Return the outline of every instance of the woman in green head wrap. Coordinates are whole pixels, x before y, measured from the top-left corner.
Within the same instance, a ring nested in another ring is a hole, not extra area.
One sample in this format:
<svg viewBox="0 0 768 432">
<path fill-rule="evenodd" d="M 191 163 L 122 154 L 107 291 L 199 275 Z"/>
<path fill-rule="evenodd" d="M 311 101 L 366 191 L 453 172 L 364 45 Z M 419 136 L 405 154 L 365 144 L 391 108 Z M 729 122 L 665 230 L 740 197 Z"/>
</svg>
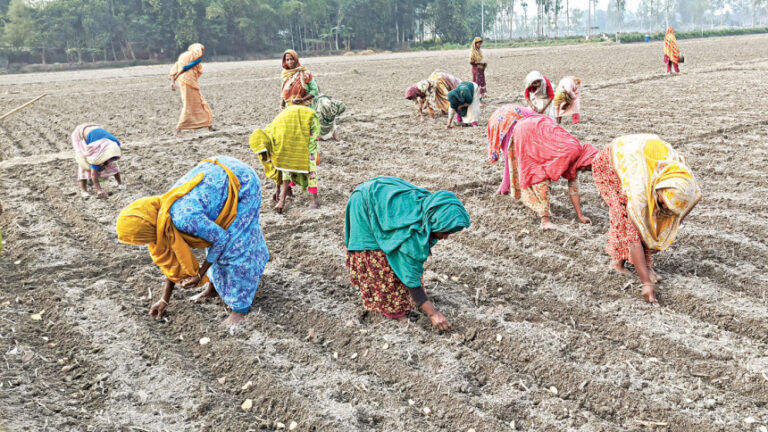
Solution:
<svg viewBox="0 0 768 432">
<path fill-rule="evenodd" d="M 459 124 L 478 126 L 480 112 L 481 94 L 478 85 L 472 82 L 463 82 L 454 89 L 450 91 L 447 96 L 450 105 L 447 128 L 451 128 L 455 113 L 455 121 Z"/>
<path fill-rule="evenodd" d="M 437 311 L 426 295 L 421 283 L 424 264 L 429 256 L 431 247 L 439 240 L 470 226 L 470 218 L 462 203 L 452 192 L 440 191 L 433 193 L 395 177 L 377 177 L 358 186 L 351 195 L 346 208 L 345 233 L 345 244 L 348 250 L 347 265 L 350 269 L 350 282 L 361 290 L 365 309 L 380 312 L 389 318 L 405 320 L 405 313 L 415 306 L 420 307 L 430 318 L 434 326 L 441 330 L 450 329 L 450 322 Z"/>
</svg>

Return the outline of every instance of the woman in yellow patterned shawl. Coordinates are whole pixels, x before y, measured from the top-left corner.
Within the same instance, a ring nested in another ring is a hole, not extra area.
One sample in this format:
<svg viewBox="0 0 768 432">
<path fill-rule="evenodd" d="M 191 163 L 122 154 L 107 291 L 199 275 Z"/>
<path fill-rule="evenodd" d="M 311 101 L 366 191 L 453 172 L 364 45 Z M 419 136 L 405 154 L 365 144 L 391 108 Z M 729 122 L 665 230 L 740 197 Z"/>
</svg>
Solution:
<svg viewBox="0 0 768 432">
<path fill-rule="evenodd" d="M 275 209 L 278 213 L 282 213 L 287 196 L 293 196 L 291 186 L 297 184 L 309 191 L 311 200 L 310 208 L 315 209 L 319 207 L 317 170 L 319 152 L 318 139 L 321 127 L 317 116 L 314 110 L 308 107 L 300 105 L 290 105 L 280 112 L 270 124 L 263 129 L 256 129 L 250 136 L 249 143 L 253 152 L 257 154 L 264 168 L 265 175 L 277 184 L 277 190 L 273 196 L 273 200 L 277 202 Z"/>
<path fill-rule="evenodd" d="M 611 267 L 618 272 L 629 274 L 624 265 L 627 259 L 633 264 L 641 281 L 645 299 L 652 303 L 656 302 L 654 290 L 659 277 L 651 268 L 651 253 L 665 250 L 673 243 L 681 223 L 703 196 L 684 158 L 667 143 L 654 134 L 639 134 L 619 137 L 599 152 L 592 164 L 593 175 L 598 191 L 609 207 L 610 227 L 607 240 L 606 250 L 613 260 Z"/>
</svg>

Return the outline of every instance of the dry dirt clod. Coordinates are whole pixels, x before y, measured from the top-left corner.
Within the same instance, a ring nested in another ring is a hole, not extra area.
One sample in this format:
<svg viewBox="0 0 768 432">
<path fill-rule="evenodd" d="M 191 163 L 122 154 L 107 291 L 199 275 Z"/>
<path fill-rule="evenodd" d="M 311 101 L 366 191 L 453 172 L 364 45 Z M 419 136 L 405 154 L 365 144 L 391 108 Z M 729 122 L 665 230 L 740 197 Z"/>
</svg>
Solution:
<svg viewBox="0 0 768 432">
<path fill-rule="evenodd" d="M 752 424 L 756 422 L 756 420 L 752 417 L 748 417 L 743 420 L 746 424 Z"/>
<path fill-rule="evenodd" d="M 223 385 L 226 381 L 226 377 L 220 377 L 219 379 L 218 377 L 218 382 Z"/>
<path fill-rule="evenodd" d="M 408 402 L 409 406 L 413 406 L 415 403 L 415 401 L 411 399 L 409 399 Z"/>
<path fill-rule="evenodd" d="M 212 340 L 208 337 L 204 337 L 200 339 L 199 343 L 204 346 L 205 345 L 209 344 L 211 341 Z"/>
<path fill-rule="evenodd" d="M 559 394 L 558 393 L 558 391 L 556 387 L 552 386 L 547 390 L 551 393 L 555 395 Z"/>
<path fill-rule="evenodd" d="M 432 413 L 430 408 L 428 407 L 424 407 L 422 410 L 425 416 L 430 416 L 431 414 Z"/>
<path fill-rule="evenodd" d="M 241 408 L 244 411 L 248 411 L 252 408 L 253 404 L 253 403 L 252 399 L 247 399 L 242 403 Z"/>
<path fill-rule="evenodd" d="M 295 430 L 299 427 L 298 426 L 297 422 L 293 421 L 289 424 L 288 430 L 289 429 L 291 431 Z"/>
<path fill-rule="evenodd" d="M 249 381 L 240 388 L 244 391 L 247 390 L 253 385 L 252 381 Z"/>
<path fill-rule="evenodd" d="M 32 314 L 29 318 L 35 321 L 39 321 L 42 320 L 42 316 L 39 314 Z"/>
<path fill-rule="evenodd" d="M 383 346 L 382 344 L 382 349 L 385 350 L 386 350 L 390 347 L 389 346 L 386 342 Z"/>
<path fill-rule="evenodd" d="M 283 429 L 285 428 L 285 424 L 281 423 L 282 422 L 277 422 L 276 425 L 277 429 Z"/>
<path fill-rule="evenodd" d="M 768 432 L 768 427 L 764 426 L 760 426 L 760 429 L 759 427 L 760 432 Z"/>
<path fill-rule="evenodd" d="M 350 359 L 356 359 L 358 355 L 357 353 L 353 353 L 350 357 Z"/>
<path fill-rule="evenodd" d="M 496 335 L 496 340 L 497 342 L 501 342 L 502 340 L 502 336 L 499 334 Z"/>
</svg>

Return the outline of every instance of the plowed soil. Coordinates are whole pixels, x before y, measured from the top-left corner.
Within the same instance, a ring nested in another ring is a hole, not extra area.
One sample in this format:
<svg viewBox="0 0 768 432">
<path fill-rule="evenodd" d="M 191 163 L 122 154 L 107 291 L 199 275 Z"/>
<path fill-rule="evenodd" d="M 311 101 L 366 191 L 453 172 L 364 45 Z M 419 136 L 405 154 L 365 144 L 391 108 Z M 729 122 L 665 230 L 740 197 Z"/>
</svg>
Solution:
<svg viewBox="0 0 768 432">
<path fill-rule="evenodd" d="M 536 68 L 555 81 L 572 74 L 584 80 L 582 125 L 565 125 L 577 138 L 602 147 L 624 133 L 658 132 L 689 159 L 706 197 L 685 222 L 676 244 L 656 257 L 661 308 L 642 302 L 638 281 L 608 272 L 604 244 L 609 225 L 607 209 L 588 174 L 582 174 L 582 203 L 591 225 L 577 224 L 563 181 L 554 187 L 552 212 L 563 231 L 541 233 L 536 215 L 509 196 L 495 195 L 504 166 L 488 164 L 485 127 L 445 129 L 445 119 L 419 121 L 403 95 L 404 89 L 439 66 L 469 79 L 468 51 L 458 51 L 305 59 L 323 91 L 345 101 L 349 109 L 339 121 L 344 143 L 322 143 L 320 172 L 321 210 L 309 211 L 307 194 L 298 194 L 280 216 L 270 207 L 273 185 L 264 183 L 263 229 L 272 255 L 249 316 L 234 330 L 219 326 L 228 313 L 219 300 L 198 304 L 186 300 L 193 292 L 176 290 L 165 321 L 150 321 L 147 309 L 161 293 L 163 278 L 144 249 L 117 243 L 114 225 L 119 210 L 136 198 L 162 193 L 200 160 L 218 154 L 234 155 L 264 173 L 246 141 L 252 129 L 266 125 L 279 110 L 279 62 L 207 63 L 200 85 L 213 107 L 216 130 L 172 135 L 180 107 L 179 95 L 169 90 L 165 67 L 0 76 L 0 112 L 46 92 L 48 97 L 0 123 L 0 221 L 5 241 L 0 270 L 0 430 L 104 431 L 273 430 L 296 423 L 296 430 L 335 431 L 628 431 L 759 431 L 768 424 L 768 320 L 767 172 L 768 36 L 681 41 L 686 60 L 680 76 L 665 75 L 660 43 L 487 50 L 489 95 L 483 118 L 504 103 L 520 103 L 524 75 Z M 455 327 L 449 333 L 436 333 L 425 315 L 415 313 L 407 326 L 366 312 L 344 266 L 343 217 L 347 196 L 357 184 L 377 175 L 395 175 L 432 190 L 455 190 L 472 216 L 472 228 L 439 243 L 427 264 L 427 292 Z M 121 167 L 128 187 L 104 199 L 80 199 L 69 133 L 84 121 L 102 123 L 124 143 Z M 254 401 L 250 412 L 239 408 L 246 398 Z"/>
</svg>

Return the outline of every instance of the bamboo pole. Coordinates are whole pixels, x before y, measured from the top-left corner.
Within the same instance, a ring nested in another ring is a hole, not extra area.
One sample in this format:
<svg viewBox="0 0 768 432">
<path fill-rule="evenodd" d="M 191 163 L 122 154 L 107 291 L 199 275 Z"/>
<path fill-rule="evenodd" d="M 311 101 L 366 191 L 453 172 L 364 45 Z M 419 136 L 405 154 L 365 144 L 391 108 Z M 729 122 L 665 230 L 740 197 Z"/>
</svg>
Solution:
<svg viewBox="0 0 768 432">
<path fill-rule="evenodd" d="M 26 103 L 0 116 L 0 121 L 3 120 L 9 116 L 31 105 L 46 96 L 47 96 L 47 94 L 43 94 Z"/>
</svg>

